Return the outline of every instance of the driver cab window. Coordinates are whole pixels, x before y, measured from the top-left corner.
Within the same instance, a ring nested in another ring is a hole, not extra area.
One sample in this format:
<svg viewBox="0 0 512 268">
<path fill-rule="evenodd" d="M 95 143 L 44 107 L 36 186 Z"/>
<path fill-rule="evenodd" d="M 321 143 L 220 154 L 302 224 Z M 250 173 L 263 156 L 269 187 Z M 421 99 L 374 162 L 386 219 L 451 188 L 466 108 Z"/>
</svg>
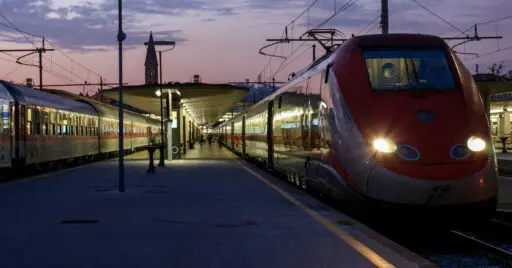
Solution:
<svg viewBox="0 0 512 268">
<path fill-rule="evenodd" d="M 369 77 L 373 90 L 383 91 L 394 90 L 413 90 L 417 89 L 434 90 L 446 90 L 455 88 L 455 83 L 451 72 L 449 68 L 445 54 L 442 49 L 429 49 L 425 50 L 369 50 L 364 52 L 364 55 Z"/>
</svg>

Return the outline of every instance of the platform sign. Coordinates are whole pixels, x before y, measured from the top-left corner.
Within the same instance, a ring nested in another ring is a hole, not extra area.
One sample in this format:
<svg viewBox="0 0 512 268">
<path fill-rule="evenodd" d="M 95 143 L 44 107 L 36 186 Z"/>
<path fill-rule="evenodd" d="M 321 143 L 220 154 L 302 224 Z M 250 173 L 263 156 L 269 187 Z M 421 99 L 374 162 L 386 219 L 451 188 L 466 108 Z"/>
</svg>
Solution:
<svg viewBox="0 0 512 268">
<path fill-rule="evenodd" d="M 512 100 L 512 92 L 506 92 L 508 93 L 503 93 L 491 95 L 491 100 L 495 101 Z"/>
</svg>

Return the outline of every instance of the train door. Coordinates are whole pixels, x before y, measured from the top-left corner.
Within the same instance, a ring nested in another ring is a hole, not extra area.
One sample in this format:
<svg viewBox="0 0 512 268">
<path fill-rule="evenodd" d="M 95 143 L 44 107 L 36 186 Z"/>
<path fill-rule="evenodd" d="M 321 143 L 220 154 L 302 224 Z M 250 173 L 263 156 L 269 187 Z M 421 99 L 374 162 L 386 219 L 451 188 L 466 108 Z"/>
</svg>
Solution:
<svg viewBox="0 0 512 268">
<path fill-rule="evenodd" d="M 242 118 L 242 129 L 241 133 L 242 137 L 242 155 L 246 156 L 246 118 L 245 114 Z"/>
<path fill-rule="evenodd" d="M 11 130 L 10 132 L 11 126 L 11 114 L 10 112 L 11 108 L 8 100 L 0 99 L 0 116 L 1 114 L 0 121 L 0 168 L 9 167 L 11 166 Z"/>
<path fill-rule="evenodd" d="M 231 126 L 230 131 L 230 148 L 233 149 L 234 149 L 234 121 L 235 120 L 231 121 L 230 126 Z"/>
<path fill-rule="evenodd" d="M 18 165 L 24 165 L 25 153 L 26 129 L 26 110 L 24 105 L 17 103 L 13 105 L 14 115 L 14 125 L 15 133 L 13 143 L 17 144 L 14 149 L 15 151 L 15 158 Z"/>
<path fill-rule="evenodd" d="M 306 96 L 305 101 L 302 108 L 303 110 L 301 118 L 302 141 L 303 143 L 301 148 L 305 151 L 310 151 L 311 145 L 311 123 L 310 100 L 309 96 L 311 92 L 310 86 L 311 78 L 307 80 L 306 89 Z"/>
</svg>

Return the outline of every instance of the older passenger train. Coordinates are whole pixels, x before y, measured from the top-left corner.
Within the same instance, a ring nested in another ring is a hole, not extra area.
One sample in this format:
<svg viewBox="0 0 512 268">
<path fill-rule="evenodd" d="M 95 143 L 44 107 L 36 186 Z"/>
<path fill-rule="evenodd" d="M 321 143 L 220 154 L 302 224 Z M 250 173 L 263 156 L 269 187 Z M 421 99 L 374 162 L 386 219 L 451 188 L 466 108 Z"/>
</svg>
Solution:
<svg viewBox="0 0 512 268">
<path fill-rule="evenodd" d="M 88 99 L 75 99 L 57 95 L 0 80 L 0 104 L 2 117 L 0 124 L 1 135 L 0 146 L 0 168 L 50 165 L 55 162 L 72 160 L 91 159 L 111 154 L 115 155 L 118 150 L 118 108 Z M 152 140 L 156 142 L 160 141 L 159 121 L 128 111 L 124 111 L 124 148 L 128 151 L 133 151 L 146 145 Z"/>
<path fill-rule="evenodd" d="M 371 207 L 409 209 L 413 211 L 460 212 L 464 215 L 486 217 L 496 209 L 498 176 L 496 159 L 484 106 L 471 74 L 447 44 L 439 37 L 415 34 L 390 34 L 353 37 L 303 71 L 276 92 L 230 120 L 219 125 L 216 130 L 223 138 L 223 143 L 237 153 L 260 162 L 267 167 L 285 174 L 289 181 L 302 188 L 312 188 L 335 199 L 367 204 Z"/>
</svg>

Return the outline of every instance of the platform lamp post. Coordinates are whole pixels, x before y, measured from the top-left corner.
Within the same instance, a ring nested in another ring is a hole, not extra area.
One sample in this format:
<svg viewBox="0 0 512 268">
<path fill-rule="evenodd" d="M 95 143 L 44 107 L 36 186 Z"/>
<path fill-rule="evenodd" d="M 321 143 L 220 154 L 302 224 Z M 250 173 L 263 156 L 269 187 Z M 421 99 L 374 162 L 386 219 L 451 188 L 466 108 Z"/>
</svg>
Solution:
<svg viewBox="0 0 512 268">
<path fill-rule="evenodd" d="M 158 94 L 156 95 L 160 97 L 160 102 L 161 132 L 161 141 L 162 143 L 160 147 L 160 157 L 158 166 L 161 167 L 165 167 L 164 152 L 165 145 L 163 141 L 164 141 L 164 132 L 163 109 L 163 94 Z M 174 49 L 175 45 L 175 41 L 154 41 L 151 43 L 155 46 L 172 46 L 172 48 L 166 50 L 160 51 L 158 51 L 159 55 L 159 64 L 160 88 L 159 92 L 162 92 L 162 85 L 163 81 L 162 76 L 162 52 L 170 51 L 170 50 Z M 149 43 L 150 42 L 146 42 L 143 44 L 148 45 Z M 170 105 L 171 105 L 172 108 L 172 102 Z"/>
<path fill-rule="evenodd" d="M 165 89 L 160 89 L 155 92 L 155 94 L 159 97 L 160 97 L 165 94 L 167 94 L 166 99 L 168 100 L 166 100 L 169 104 L 170 107 L 168 107 L 169 115 L 172 115 L 172 94 L 175 93 L 180 96 L 181 96 L 179 89 L 169 88 L 163 88 Z M 168 160 L 172 160 L 172 120 L 171 118 L 171 123 L 170 130 L 167 134 L 166 136 L 169 142 L 167 144 Z"/>
<path fill-rule="evenodd" d="M 126 34 L 123 32 L 122 23 L 122 0 L 118 0 L 118 31 L 117 38 L 118 44 L 119 66 L 119 128 L 119 192 L 125 192 L 124 175 L 124 169 L 123 140 L 123 86 L 123 53 L 123 42 L 126 38 Z"/>
</svg>

